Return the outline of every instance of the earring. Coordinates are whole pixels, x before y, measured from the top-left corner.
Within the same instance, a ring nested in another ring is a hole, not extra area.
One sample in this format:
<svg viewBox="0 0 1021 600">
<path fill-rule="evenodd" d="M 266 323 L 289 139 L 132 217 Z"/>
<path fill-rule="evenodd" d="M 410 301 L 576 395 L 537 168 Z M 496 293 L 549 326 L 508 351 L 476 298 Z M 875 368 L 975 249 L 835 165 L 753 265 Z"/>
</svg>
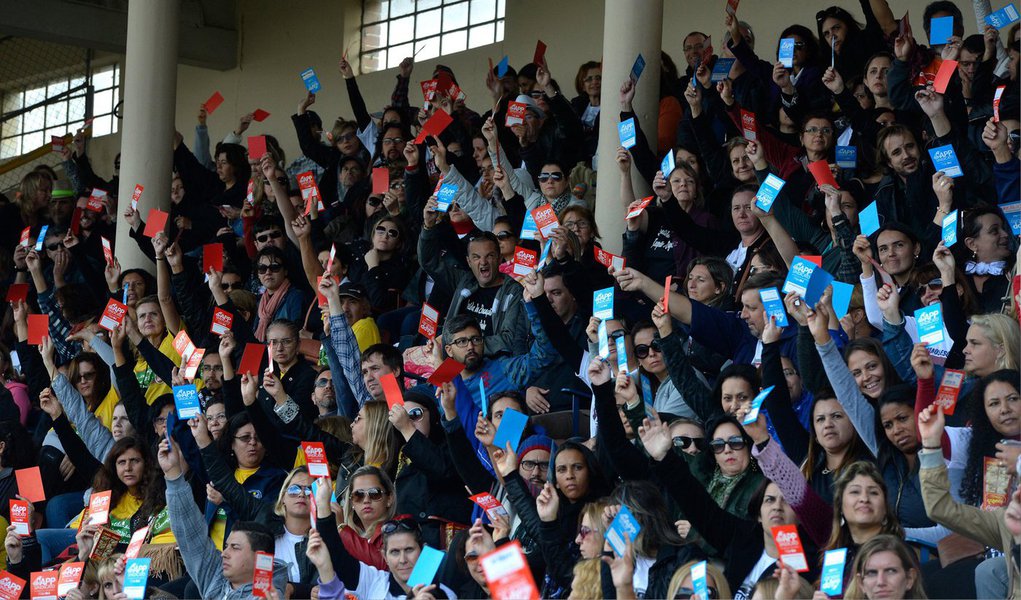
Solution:
<svg viewBox="0 0 1021 600">
<path fill-rule="evenodd" d="M 844 517 L 842 515 L 840 521 L 841 526 L 842 526 L 846 525 L 846 521 Z"/>
</svg>

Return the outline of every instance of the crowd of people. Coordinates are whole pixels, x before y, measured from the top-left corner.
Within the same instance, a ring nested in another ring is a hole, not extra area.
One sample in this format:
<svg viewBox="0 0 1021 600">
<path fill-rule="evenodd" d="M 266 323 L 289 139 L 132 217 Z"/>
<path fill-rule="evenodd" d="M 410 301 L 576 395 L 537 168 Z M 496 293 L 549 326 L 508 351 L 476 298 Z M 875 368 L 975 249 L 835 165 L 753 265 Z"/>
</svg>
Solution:
<svg viewBox="0 0 1021 600">
<path fill-rule="evenodd" d="M 416 78 L 411 57 L 400 63 L 392 95 L 379 112 L 371 113 L 346 56 L 338 63 L 354 115 L 323 122 L 310 90 L 290 118 L 302 155 L 288 159 L 274 135 L 245 137 L 256 114 L 241 115 L 234 132 L 212 146 L 206 124 L 216 106 L 201 106 L 190 148 L 180 132 L 173 142 L 173 184 L 162 212 L 140 213 L 136 198 L 119 197 L 119 157 L 109 181 L 92 170 L 84 130 L 63 147 L 61 169 L 37 168 L 0 207 L 0 248 L 8 307 L 0 331 L 0 519 L 6 527 L 1 593 L 21 580 L 20 598 L 42 597 L 45 577 L 59 572 L 66 598 L 139 598 L 134 560 L 149 559 L 142 592 L 152 598 L 715 598 L 1021 598 L 1021 361 L 1019 28 L 986 0 L 930 2 L 922 14 L 897 17 L 889 0 L 859 0 L 860 13 L 832 6 L 815 13 L 815 26 L 789 25 L 776 41 L 759 39 L 734 2 L 719 14 L 723 32 L 688 32 L 678 61 L 662 52 L 659 90 L 646 90 L 638 72 L 603 89 L 600 61 L 581 64 L 571 85 L 554 79 L 547 61 L 457 74 L 442 64 Z M 594 215 L 596 169 L 620 169 L 622 187 L 599 196 L 627 217 L 623 231 L 600 231 Z M 597 155 L 599 122 L 605 115 L 634 132 L 612 155 Z M 120 218 L 147 263 L 122 269 L 114 233 Z M 658 122 L 642 124 L 631 106 L 636 94 L 658 93 Z M 487 559 L 518 554 L 524 561 L 512 589 Z M 484 77 L 490 98 L 464 98 L 457 77 Z M 963 36 L 972 17 L 980 34 Z"/>
</svg>

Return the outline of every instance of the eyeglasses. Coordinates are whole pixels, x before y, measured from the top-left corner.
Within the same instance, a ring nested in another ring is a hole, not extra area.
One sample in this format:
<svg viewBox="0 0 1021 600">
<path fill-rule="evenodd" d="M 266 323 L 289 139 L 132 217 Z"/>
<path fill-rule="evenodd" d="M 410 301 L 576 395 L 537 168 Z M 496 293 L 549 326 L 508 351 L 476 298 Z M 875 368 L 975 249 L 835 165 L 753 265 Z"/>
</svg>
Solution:
<svg viewBox="0 0 1021 600">
<path fill-rule="evenodd" d="M 392 190 L 401 190 L 405 188 L 405 184 L 403 180 L 399 180 L 397 181 L 391 182 L 389 188 Z"/>
<path fill-rule="evenodd" d="M 265 243 L 272 239 L 276 239 L 282 237 L 283 233 L 278 230 L 272 230 L 256 236 L 256 240 L 260 243 Z"/>
<path fill-rule="evenodd" d="M 830 135 L 833 133 L 833 129 L 830 127 L 820 127 L 813 126 L 807 127 L 802 132 L 809 134 L 813 134 L 820 133 L 824 135 Z"/>
<path fill-rule="evenodd" d="M 370 196 L 366 201 L 369 206 L 375 207 L 379 207 L 382 203 L 382 198 L 377 196 Z"/>
<path fill-rule="evenodd" d="M 578 532 L 578 536 L 583 540 L 594 533 L 594 529 L 584 526 L 580 526 Z"/>
<path fill-rule="evenodd" d="M 96 372 L 82 372 L 80 371 L 77 378 L 81 381 L 90 381 L 96 379 Z"/>
<path fill-rule="evenodd" d="M 384 235 L 388 238 L 394 239 L 398 238 L 400 234 L 399 230 L 391 228 L 389 229 L 385 227 L 381 226 L 377 226 L 374 230 L 376 234 L 380 234 Z"/>
<path fill-rule="evenodd" d="M 200 369 L 203 373 L 219 372 L 222 373 L 223 371 L 223 365 L 202 365 Z"/>
<path fill-rule="evenodd" d="M 729 446 L 731 450 L 738 451 L 742 450 L 746 447 L 746 443 L 743 437 L 737 434 L 726 439 L 718 438 L 712 440 L 709 444 L 714 454 L 720 454 L 724 452 L 725 446 Z"/>
<path fill-rule="evenodd" d="M 352 490 L 351 497 L 354 502 L 363 502 L 367 498 L 373 502 L 378 502 L 383 498 L 384 492 L 381 488 L 373 488 Z"/>
<path fill-rule="evenodd" d="M 216 414 L 208 415 L 205 417 L 208 422 L 218 423 L 227 421 L 227 417 L 226 414 L 221 412 Z"/>
<path fill-rule="evenodd" d="M 268 272 L 277 273 L 281 271 L 284 266 L 279 263 L 273 263 L 269 264 L 258 264 L 257 270 L 259 274 L 264 274 Z"/>
<path fill-rule="evenodd" d="M 483 344 L 484 339 L 482 336 L 473 336 L 469 337 L 464 337 L 453 340 L 451 344 L 456 346 L 459 348 L 466 348 L 470 344 L 474 346 Z"/>
<path fill-rule="evenodd" d="M 635 356 L 639 359 L 644 359 L 649 356 L 650 352 L 662 353 L 662 349 L 659 340 L 655 340 L 648 344 L 640 344 L 635 346 L 634 349 Z"/>
<path fill-rule="evenodd" d="M 234 436 L 234 440 L 239 442 L 243 445 L 257 445 L 260 443 L 260 439 L 255 435 L 248 434 L 241 436 Z"/>
<path fill-rule="evenodd" d="M 239 282 L 227 283 L 221 283 L 220 286 L 223 291 L 230 291 L 234 289 L 242 289 L 242 282 L 238 281 Z"/>
<path fill-rule="evenodd" d="M 45 248 L 50 251 L 55 251 L 61 247 L 61 242 L 55 242 L 57 243 L 46 244 Z"/>
<path fill-rule="evenodd" d="M 332 384 L 332 380 L 327 378 L 317 378 L 314 384 L 316 388 L 324 388 L 328 387 Z"/>
<path fill-rule="evenodd" d="M 502 231 L 496 235 L 497 239 L 502 241 L 503 240 L 514 238 L 517 237 L 512 232 L 508 231 Z"/>
<path fill-rule="evenodd" d="M 682 588 L 679 589 L 674 597 L 674 600 L 690 600 L 695 594 L 694 590 L 690 588 Z M 719 593 L 716 588 L 707 585 L 707 592 L 709 599 L 715 600 L 719 598 Z"/>
<path fill-rule="evenodd" d="M 473 563 L 479 560 L 479 554 L 473 551 L 467 553 L 464 558 L 467 563 Z"/>
<path fill-rule="evenodd" d="M 304 486 L 296 484 L 292 484 L 287 487 L 286 491 L 287 495 L 294 497 L 305 496 L 311 496 L 312 492 L 311 486 Z"/>
<path fill-rule="evenodd" d="M 571 221 L 565 221 L 562 225 L 568 229 L 573 231 L 577 231 L 590 228 L 590 223 L 586 220 L 573 220 Z"/>
<path fill-rule="evenodd" d="M 944 284 L 941 278 L 934 278 L 924 285 L 932 291 L 937 292 L 943 290 Z"/>
<path fill-rule="evenodd" d="M 674 436 L 672 440 L 674 447 L 684 450 L 688 449 L 694 444 L 696 448 L 700 448 L 701 449 L 704 439 L 703 437 L 696 438 L 688 436 Z"/>
<path fill-rule="evenodd" d="M 542 91 L 533 91 L 529 93 L 529 96 L 534 99 L 539 99 L 543 98 L 544 94 Z"/>
<path fill-rule="evenodd" d="M 417 422 L 423 418 L 425 413 L 423 408 L 416 407 L 408 410 L 407 412 L 410 420 Z"/>
<path fill-rule="evenodd" d="M 549 466 L 548 462 L 540 461 L 526 460 L 520 461 L 520 468 L 528 472 L 534 472 L 537 468 L 541 471 L 548 471 Z"/>
<path fill-rule="evenodd" d="M 396 519 L 385 522 L 381 528 L 382 534 L 389 535 L 399 531 L 406 531 L 413 532 L 421 530 L 416 522 L 408 517 L 403 519 Z"/>
<path fill-rule="evenodd" d="M 383 138 L 382 141 L 383 144 L 392 144 L 396 145 L 404 142 L 403 138 L 397 137 L 395 138 Z"/>
<path fill-rule="evenodd" d="M 335 137 L 335 141 L 340 142 L 346 142 L 354 140 L 357 136 L 354 134 L 342 134 Z"/>
<path fill-rule="evenodd" d="M 543 172 L 538 176 L 538 180 L 540 183 L 544 183 L 552 179 L 554 182 L 558 182 L 564 180 L 564 174 L 561 172 L 556 172 L 552 173 L 548 172 Z"/>
<path fill-rule="evenodd" d="M 165 425 L 167 421 L 167 417 L 161 417 L 154 418 L 153 423 L 156 425 Z"/>
<path fill-rule="evenodd" d="M 805 48 L 806 46 L 805 42 L 801 41 L 795 41 L 794 46 L 795 50 L 801 50 Z"/>
</svg>

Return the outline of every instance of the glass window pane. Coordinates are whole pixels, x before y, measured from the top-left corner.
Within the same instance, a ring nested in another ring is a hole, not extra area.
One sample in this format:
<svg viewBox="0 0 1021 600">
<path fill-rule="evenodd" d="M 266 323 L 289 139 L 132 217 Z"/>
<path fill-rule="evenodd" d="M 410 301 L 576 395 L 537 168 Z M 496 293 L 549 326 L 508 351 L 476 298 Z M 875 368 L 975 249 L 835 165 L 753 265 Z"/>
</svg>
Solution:
<svg viewBox="0 0 1021 600">
<path fill-rule="evenodd" d="M 47 93 L 48 97 L 52 97 L 62 93 L 68 90 L 68 82 L 65 80 L 52 83 L 47 86 Z"/>
<path fill-rule="evenodd" d="M 113 118 L 110 114 L 105 116 L 97 117 L 93 123 L 93 135 L 98 137 L 112 133 L 112 122 Z"/>
<path fill-rule="evenodd" d="M 443 31 L 449 31 L 467 26 L 468 22 L 468 2 L 462 2 L 457 4 L 445 7 L 443 11 Z M 448 51 L 444 50 L 445 54 Z"/>
<path fill-rule="evenodd" d="M 415 47 L 417 55 L 416 60 L 420 61 L 440 57 L 440 37 L 436 36 L 428 39 L 416 42 Z"/>
<path fill-rule="evenodd" d="M 113 97 L 111 89 L 106 91 L 98 92 L 94 95 L 93 110 L 93 114 L 98 115 L 110 113 L 113 107 Z"/>
<path fill-rule="evenodd" d="M 57 102 L 46 107 L 46 127 L 52 127 L 66 123 L 67 113 L 67 102 Z"/>
<path fill-rule="evenodd" d="M 497 0 L 497 17 L 501 19 L 505 17 L 505 0 Z"/>
<path fill-rule="evenodd" d="M 119 65 L 115 65 L 113 68 L 114 72 L 114 85 L 119 85 L 120 83 L 120 70 Z"/>
<path fill-rule="evenodd" d="M 12 93 L 3 95 L 3 112 L 13 111 L 22 107 L 22 99 L 23 97 L 21 93 Z"/>
<path fill-rule="evenodd" d="M 496 37 L 494 41 L 502 41 L 504 38 L 504 30 L 505 20 L 500 20 L 496 22 Z"/>
<path fill-rule="evenodd" d="M 30 106 L 46 99 L 46 92 L 45 88 L 33 88 L 25 91 L 25 106 Z"/>
<path fill-rule="evenodd" d="M 110 133 L 114 133 L 118 132 L 120 119 L 116 118 L 113 118 Z"/>
<path fill-rule="evenodd" d="M 362 22 L 366 23 L 383 20 L 387 17 L 387 13 L 389 6 L 389 1 L 385 0 L 363 0 L 363 13 Z"/>
<path fill-rule="evenodd" d="M 391 0 L 390 17 L 391 18 L 407 15 L 413 12 L 415 8 L 415 0 Z"/>
<path fill-rule="evenodd" d="M 441 19 L 441 9 L 436 9 L 424 13 L 420 13 L 416 18 L 416 38 L 425 38 L 440 33 Z"/>
<path fill-rule="evenodd" d="M 34 131 L 43 129 L 44 124 L 45 108 L 40 107 L 25 114 L 23 118 L 22 131 Z"/>
<path fill-rule="evenodd" d="M 442 0 L 418 0 L 418 10 L 422 11 L 438 7 L 442 5 Z"/>
<path fill-rule="evenodd" d="M 92 83 L 96 90 L 100 90 L 112 87 L 113 85 L 113 69 L 103 69 L 93 74 Z"/>
<path fill-rule="evenodd" d="M 414 16 L 401 18 L 390 21 L 389 45 L 396 45 L 412 41 L 414 34 Z"/>
<path fill-rule="evenodd" d="M 470 16 L 472 25 L 495 19 L 496 4 L 496 0 L 471 0 L 471 7 Z"/>
<path fill-rule="evenodd" d="M 444 33 L 442 40 L 442 53 L 445 55 L 465 50 L 467 46 L 467 31 L 461 31 L 445 34 Z"/>
<path fill-rule="evenodd" d="M 44 140 L 42 131 L 26 134 L 22 139 L 22 148 L 24 152 L 29 152 L 42 146 Z"/>
<path fill-rule="evenodd" d="M 83 120 L 85 116 L 85 101 L 83 97 L 79 99 L 73 99 L 69 101 L 68 121 L 71 122 L 81 120 Z"/>
<path fill-rule="evenodd" d="M 386 50 L 382 50 L 363 55 L 361 61 L 362 70 L 366 72 L 372 72 L 381 70 L 385 68 L 387 54 Z"/>
<path fill-rule="evenodd" d="M 21 138 L 16 138 L 6 139 L 0 142 L 0 158 L 10 158 L 21 154 Z"/>
<path fill-rule="evenodd" d="M 413 45 L 409 43 L 399 46 L 391 47 L 389 51 L 387 65 L 385 68 L 396 68 L 404 58 L 411 57 L 413 54 Z"/>
<path fill-rule="evenodd" d="M 493 43 L 494 39 L 494 26 L 493 22 L 488 24 L 471 28 L 469 39 L 469 48 L 474 48 Z"/>
<path fill-rule="evenodd" d="M 362 40 L 362 51 L 373 50 L 387 45 L 387 23 L 369 26 L 363 29 Z"/>
</svg>

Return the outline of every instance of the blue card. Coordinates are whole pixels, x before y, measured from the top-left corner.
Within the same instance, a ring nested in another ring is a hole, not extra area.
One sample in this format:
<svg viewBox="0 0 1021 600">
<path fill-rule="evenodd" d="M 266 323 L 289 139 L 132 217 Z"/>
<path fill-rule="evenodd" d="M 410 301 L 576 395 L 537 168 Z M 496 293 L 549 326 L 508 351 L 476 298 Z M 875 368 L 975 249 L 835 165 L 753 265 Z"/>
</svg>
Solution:
<svg viewBox="0 0 1021 600">
<path fill-rule="evenodd" d="M 780 40 L 779 55 L 779 62 L 781 62 L 785 68 L 793 68 L 793 64 L 795 44 L 795 38 L 784 38 Z"/>
<path fill-rule="evenodd" d="M 1021 235 L 1021 201 L 1005 204 L 1001 204 L 1000 207 L 1014 235 Z"/>
<path fill-rule="evenodd" d="M 625 373 L 629 371 L 626 344 L 624 337 L 624 335 L 619 337 L 615 338 L 615 346 L 618 371 Z"/>
<path fill-rule="evenodd" d="M 753 424 L 757 419 L 764 401 L 776 386 L 769 386 L 758 393 L 756 397 L 752 401 L 749 410 L 742 422 L 743 425 Z"/>
<path fill-rule="evenodd" d="M 172 390 L 177 411 L 178 418 L 182 420 L 187 420 L 197 416 L 200 412 L 200 404 L 197 390 L 195 384 L 184 384 L 186 385 L 174 386 Z"/>
<path fill-rule="evenodd" d="M 859 214 L 859 225 L 862 235 L 868 237 L 880 229 L 880 225 L 877 202 L 874 202 L 864 208 Z"/>
<path fill-rule="evenodd" d="M 505 76 L 509 68 L 509 57 L 506 55 L 504 55 L 499 62 L 496 67 L 497 72 L 497 76 L 501 78 Z"/>
<path fill-rule="evenodd" d="M 434 578 L 445 556 L 444 552 L 433 548 L 427 545 L 423 545 L 418 559 L 407 581 L 408 588 L 412 588 L 418 585 L 428 585 L 432 584 Z"/>
<path fill-rule="evenodd" d="M 485 388 L 485 379 L 480 377 L 479 382 L 479 396 L 482 416 L 488 418 L 488 402 L 486 393 Z"/>
<path fill-rule="evenodd" d="M 600 320 L 598 328 L 598 334 L 599 356 L 604 360 L 609 357 L 609 344 L 605 320 Z"/>
<path fill-rule="evenodd" d="M 534 240 L 538 237 L 538 228 L 531 211 L 527 211 L 524 220 L 519 238 L 521 240 L 529 239 Z"/>
<path fill-rule="evenodd" d="M 127 560 L 124 569 L 124 575 L 123 592 L 130 600 L 144 600 L 146 591 L 148 575 L 150 570 L 151 558 L 135 558 Z"/>
<path fill-rule="evenodd" d="M 125 284 L 123 288 L 122 298 L 122 302 L 127 305 L 128 300 L 129 286 L 128 284 Z"/>
<path fill-rule="evenodd" d="M 787 277 L 782 288 L 782 292 L 786 294 L 793 291 L 804 297 L 813 271 L 818 267 L 815 264 L 797 255 L 793 260 Z"/>
<path fill-rule="evenodd" d="M 759 289 L 759 293 L 767 318 L 774 317 L 777 327 L 787 327 L 789 324 L 786 311 L 781 297 L 778 290 L 774 286 L 769 288 Z"/>
<path fill-rule="evenodd" d="M 833 286 L 832 305 L 836 318 L 840 319 L 847 315 L 854 290 L 854 285 L 839 281 L 833 280 L 831 284 Z"/>
<path fill-rule="evenodd" d="M 508 442 L 511 444 L 511 448 L 516 450 L 529 417 L 511 408 L 505 410 L 494 439 L 494 445 L 498 448 L 505 449 Z"/>
<path fill-rule="evenodd" d="M 631 71 L 630 76 L 632 82 L 636 84 L 645 68 L 646 62 L 643 56 L 639 54 L 636 59 Z"/>
<path fill-rule="evenodd" d="M 44 249 L 45 239 L 49 226 L 47 225 L 42 225 L 39 232 L 36 242 L 35 247 L 35 251 L 40 252 Z"/>
<path fill-rule="evenodd" d="M 821 268 L 817 268 L 811 273 L 804 297 L 804 301 L 812 308 L 817 304 L 827 287 L 829 287 L 833 281 L 833 276 Z"/>
<path fill-rule="evenodd" d="M 949 248 L 957 242 L 958 238 L 957 230 L 958 228 L 958 210 L 953 210 L 943 218 L 942 225 L 942 237 L 945 247 Z"/>
<path fill-rule="evenodd" d="M 942 307 L 940 303 L 936 303 L 929 306 L 917 310 L 913 313 L 916 320 L 917 330 L 920 342 L 925 344 L 930 347 L 944 341 Z"/>
<path fill-rule="evenodd" d="M 770 173 L 762 183 L 759 188 L 756 194 L 756 206 L 765 212 L 769 212 L 779 193 L 784 186 L 786 182 L 775 175 Z"/>
<path fill-rule="evenodd" d="M 593 301 L 593 316 L 601 320 L 608 320 L 613 318 L 614 312 L 613 301 L 614 303 L 614 287 L 609 287 L 594 292 Z"/>
<path fill-rule="evenodd" d="M 437 194 L 437 210 L 444 212 L 448 212 L 451 205 L 454 201 L 458 188 L 456 185 L 448 183 L 442 183 Z"/>
<path fill-rule="evenodd" d="M 651 389 L 651 382 L 648 376 L 641 374 L 640 376 L 642 397 L 645 404 L 649 406 L 653 406 L 655 398 Z"/>
<path fill-rule="evenodd" d="M 857 154 L 857 146 L 837 146 L 835 153 L 837 166 L 846 169 L 852 169 L 856 168 Z"/>
<path fill-rule="evenodd" d="M 542 249 L 542 251 L 539 260 L 539 264 L 540 266 L 544 264 L 549 255 L 550 249 L 551 251 L 552 237 L 546 241 L 546 242 Z"/>
<path fill-rule="evenodd" d="M 932 148 L 928 150 L 936 170 L 941 171 L 947 176 L 953 178 L 959 177 L 963 175 L 959 161 L 954 150 L 953 146 L 949 144 L 938 148 Z"/>
<path fill-rule="evenodd" d="M 618 124 L 619 141 L 623 147 L 629 149 L 636 145 L 636 131 L 634 118 L 630 118 Z"/>
<path fill-rule="evenodd" d="M 626 549 L 626 542 L 633 542 L 641 530 L 641 526 L 626 505 L 622 505 L 617 515 L 605 533 L 605 537 L 614 552 L 618 556 L 623 556 Z"/>
<path fill-rule="evenodd" d="M 675 156 L 672 148 L 664 157 L 661 163 L 661 170 L 665 179 L 669 180 L 670 175 L 676 168 Z"/>
<path fill-rule="evenodd" d="M 934 18 L 930 20 L 930 25 L 929 42 L 930 46 L 937 46 L 946 44 L 947 40 L 953 33 L 953 16 Z"/>
<path fill-rule="evenodd" d="M 310 67 L 301 73 L 301 77 L 308 92 L 313 93 L 317 93 L 321 88 L 321 84 L 313 68 Z"/>
<path fill-rule="evenodd" d="M 711 82 L 716 83 L 724 80 L 728 78 L 731 69 L 736 60 L 735 58 L 719 57 L 714 65 L 711 75 Z"/>
<path fill-rule="evenodd" d="M 843 591 L 843 580 L 847 551 L 847 547 L 825 551 L 823 566 L 820 578 L 820 591 L 829 596 L 841 596 Z"/>
<path fill-rule="evenodd" d="M 1008 4 L 1002 8 L 986 16 L 985 19 L 986 23 L 997 29 L 1001 29 L 1018 21 L 1019 19 L 1019 13 L 1013 4 Z"/>
<path fill-rule="evenodd" d="M 693 592 L 693 596 L 697 596 L 700 598 L 709 598 L 708 592 L 707 575 L 707 561 L 702 561 L 692 566 L 691 573 Z"/>
</svg>

